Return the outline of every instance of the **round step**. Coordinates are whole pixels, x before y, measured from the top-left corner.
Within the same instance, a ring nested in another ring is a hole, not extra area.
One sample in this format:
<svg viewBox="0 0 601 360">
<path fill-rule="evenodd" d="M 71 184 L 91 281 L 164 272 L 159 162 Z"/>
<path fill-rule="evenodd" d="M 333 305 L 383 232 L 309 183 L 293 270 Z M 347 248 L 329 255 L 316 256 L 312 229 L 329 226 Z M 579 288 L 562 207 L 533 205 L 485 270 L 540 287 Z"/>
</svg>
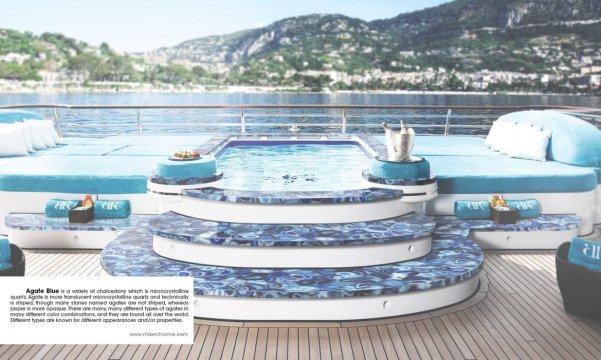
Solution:
<svg viewBox="0 0 601 360">
<path fill-rule="evenodd" d="M 281 268 L 298 267 L 318 268 L 323 267 L 346 267 L 376 265 L 409 260 L 424 256 L 430 251 L 430 235 L 436 225 L 433 218 L 414 213 L 390 219 L 367 222 L 335 224 L 251 224 L 218 222 L 182 216 L 171 212 L 157 216 L 150 221 L 149 226 L 154 236 L 154 249 L 157 254 L 173 259 L 194 263 L 223 266 L 252 267 L 277 267 Z"/>
<path fill-rule="evenodd" d="M 121 235 L 107 246 L 101 254 L 102 265 L 109 274 L 119 276 L 194 276 L 195 317 L 248 320 L 348 320 L 401 315 L 430 310 L 456 303 L 470 297 L 478 288 L 478 275 L 483 262 L 483 254 L 480 248 L 467 238 L 468 229 L 459 225 L 454 227 L 446 226 L 440 233 L 434 230 L 431 253 L 420 259 L 385 265 L 339 269 L 303 269 L 241 268 L 200 265 L 167 259 L 156 254 L 153 250 L 151 231 L 141 228 L 131 230 Z"/>
</svg>

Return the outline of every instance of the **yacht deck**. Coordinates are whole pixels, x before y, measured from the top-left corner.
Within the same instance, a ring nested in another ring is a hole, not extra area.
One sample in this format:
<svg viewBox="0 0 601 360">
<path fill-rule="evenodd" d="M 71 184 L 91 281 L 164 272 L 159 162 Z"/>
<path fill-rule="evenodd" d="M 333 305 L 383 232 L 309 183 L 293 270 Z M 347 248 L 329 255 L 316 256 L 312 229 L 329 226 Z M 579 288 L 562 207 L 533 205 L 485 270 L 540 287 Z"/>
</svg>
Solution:
<svg viewBox="0 0 601 360">
<path fill-rule="evenodd" d="M 418 359 L 507 359 L 590 359 L 601 358 L 601 324 L 569 315 L 564 312 L 560 293 L 556 283 L 554 251 L 486 251 L 480 291 L 466 302 L 428 313 L 369 321 L 347 322 L 233 322 L 196 319 L 194 345 L 0 345 L 0 359 L 265 359 Z M 27 276 L 69 276 L 86 277 L 107 276 L 100 265 L 100 251 L 90 250 L 27 250 Z M 601 226 L 597 225 L 593 234 L 588 237 L 601 240 Z"/>
</svg>

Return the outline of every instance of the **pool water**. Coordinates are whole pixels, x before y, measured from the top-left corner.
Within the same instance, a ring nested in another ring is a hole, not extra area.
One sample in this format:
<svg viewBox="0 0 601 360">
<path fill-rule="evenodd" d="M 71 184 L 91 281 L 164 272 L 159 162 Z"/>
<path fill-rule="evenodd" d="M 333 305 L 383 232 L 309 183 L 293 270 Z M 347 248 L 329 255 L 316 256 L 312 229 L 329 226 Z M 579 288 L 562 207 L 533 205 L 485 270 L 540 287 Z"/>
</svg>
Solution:
<svg viewBox="0 0 601 360">
<path fill-rule="evenodd" d="M 228 189 L 265 191 L 327 191 L 356 189 L 364 187 L 361 172 L 369 167 L 369 158 L 358 145 L 350 144 L 288 144 L 262 145 L 229 146 L 218 156 L 217 163 L 219 169 L 223 171 L 224 187 Z"/>
</svg>

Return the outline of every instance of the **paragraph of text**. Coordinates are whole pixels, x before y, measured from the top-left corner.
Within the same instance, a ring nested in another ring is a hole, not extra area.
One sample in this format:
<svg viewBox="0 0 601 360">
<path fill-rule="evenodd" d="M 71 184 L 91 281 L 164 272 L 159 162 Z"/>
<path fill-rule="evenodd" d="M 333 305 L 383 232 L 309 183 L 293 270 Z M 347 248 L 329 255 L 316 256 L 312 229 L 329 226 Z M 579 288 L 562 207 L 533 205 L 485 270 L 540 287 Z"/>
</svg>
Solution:
<svg viewBox="0 0 601 360">
<path fill-rule="evenodd" d="M 193 343 L 193 297 L 192 278 L 183 277 L 151 278 L 106 277 L 90 279 L 76 278 L 22 278 L 2 279 L 0 286 L 0 332 L 7 331 L 1 337 L 4 343 L 63 343 L 67 344 L 100 343 L 141 343 L 148 344 Z"/>
</svg>

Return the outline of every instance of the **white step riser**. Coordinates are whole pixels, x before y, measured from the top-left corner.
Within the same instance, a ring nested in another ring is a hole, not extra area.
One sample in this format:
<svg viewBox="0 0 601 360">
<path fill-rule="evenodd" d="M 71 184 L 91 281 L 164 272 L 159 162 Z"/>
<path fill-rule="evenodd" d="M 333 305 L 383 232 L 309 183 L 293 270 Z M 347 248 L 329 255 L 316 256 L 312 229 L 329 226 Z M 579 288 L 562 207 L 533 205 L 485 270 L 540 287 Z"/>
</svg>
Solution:
<svg viewBox="0 0 601 360">
<path fill-rule="evenodd" d="M 37 231 L 27 230 L 9 229 L 8 234 L 11 242 L 22 248 L 29 249 L 102 249 L 120 233 L 116 231 L 77 231 L 55 230 L 41 230 Z"/>
<path fill-rule="evenodd" d="M 175 260 L 206 265 L 259 268 L 336 268 L 370 266 L 399 262 L 417 258 L 427 255 L 431 248 L 431 237 L 426 237 L 411 241 L 402 241 L 393 243 L 373 245 L 333 246 L 272 247 L 227 246 L 221 245 L 207 245 L 175 240 L 154 236 L 153 249 L 158 255 Z"/>
<path fill-rule="evenodd" d="M 404 215 L 415 211 L 415 205 L 405 203 L 400 199 L 373 202 L 355 203 L 309 204 L 288 205 L 270 204 L 249 204 L 214 201 L 181 197 L 181 202 L 163 203 L 164 208 L 183 215 L 207 220 L 240 223 L 279 224 L 341 223 L 347 223 L 380 220 Z"/>
<path fill-rule="evenodd" d="M 520 232 L 502 231 L 483 231 L 471 230 L 469 238 L 479 245 L 483 249 L 487 250 L 492 249 L 522 250 L 529 249 L 549 249 L 554 250 L 558 248 L 563 242 L 567 242 L 577 235 L 577 229 L 572 230 L 558 231 L 524 231 Z"/>
<path fill-rule="evenodd" d="M 460 302 L 472 296 L 478 290 L 480 277 L 476 276 L 468 280 L 450 286 L 428 290 L 380 296 L 365 296 L 331 299 L 268 299 L 242 298 L 211 296 L 196 296 L 194 304 L 195 316 L 205 318 L 233 320 L 253 320 L 276 321 L 280 320 L 295 321 L 334 321 L 368 319 L 398 316 L 432 310 Z"/>
</svg>

